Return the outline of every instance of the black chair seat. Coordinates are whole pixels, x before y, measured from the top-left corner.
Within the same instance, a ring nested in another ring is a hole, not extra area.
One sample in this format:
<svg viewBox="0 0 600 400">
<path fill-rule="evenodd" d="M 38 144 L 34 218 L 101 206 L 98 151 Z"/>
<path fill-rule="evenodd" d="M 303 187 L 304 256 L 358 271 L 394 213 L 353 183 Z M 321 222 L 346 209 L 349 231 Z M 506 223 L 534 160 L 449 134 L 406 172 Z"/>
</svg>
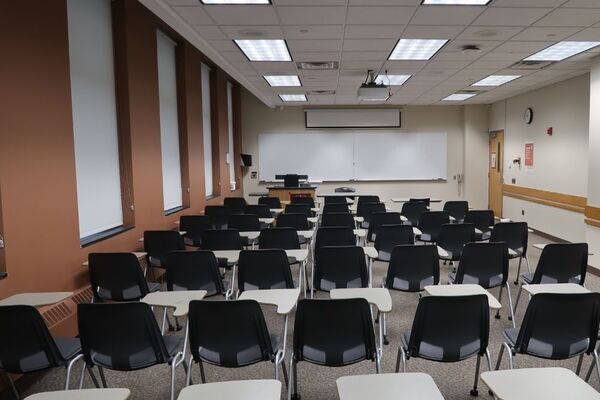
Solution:
<svg viewBox="0 0 600 400">
<path fill-rule="evenodd" d="M 53 337 L 54 340 L 63 358 L 67 360 L 70 360 L 81 352 L 81 346 L 79 338 L 59 337 Z M 49 368 L 48 360 L 44 353 L 39 352 L 21 360 L 20 364 L 23 372 L 31 372 L 43 370 Z M 3 369 L 3 367 L 0 360 L 0 369 Z"/>
<path fill-rule="evenodd" d="M 509 252 L 509 256 L 508 254 L 509 259 L 513 259 L 522 257 L 523 255 L 523 248 L 511 248 L 512 251 L 514 251 L 514 253 Z"/>
<path fill-rule="evenodd" d="M 475 241 L 482 241 L 489 240 L 491 236 L 491 231 L 485 231 L 487 232 L 478 233 L 480 232 L 475 232 Z"/>
<path fill-rule="evenodd" d="M 160 290 L 160 283 L 156 282 L 147 282 L 148 288 L 150 293 L 152 293 L 156 292 Z"/>
<path fill-rule="evenodd" d="M 139 348 L 138 351 L 134 353 L 129 349 L 131 353 L 128 359 L 128 366 L 127 371 L 142 369 L 157 364 L 156 359 L 156 355 L 154 349 L 150 347 Z M 166 349 L 169 355 L 172 357 L 178 352 L 184 337 L 177 335 L 163 336 Z M 115 369 L 113 358 L 114 354 L 106 355 L 95 352 L 93 354 L 93 360 L 95 364 L 111 369 Z"/>
<path fill-rule="evenodd" d="M 521 274 L 521 278 L 524 282 L 528 284 L 532 284 L 534 279 L 534 273 L 523 273 L 525 274 Z M 558 280 L 545 276 L 542 276 L 540 283 L 542 284 L 559 283 L 561 283 L 556 281 Z M 570 283 L 581 284 L 579 276 L 575 278 L 568 279 L 568 283 Z"/>
<path fill-rule="evenodd" d="M 446 361 L 444 357 L 444 348 L 427 342 L 421 342 L 420 348 L 418 350 L 419 357 L 425 359 L 433 361 Z M 467 359 L 477 354 L 480 350 L 481 346 L 479 338 L 465 346 L 461 347 L 459 356 L 461 360 Z M 401 333 L 401 344 L 406 349 L 408 349 L 408 344 L 410 340 L 411 330 Z"/>
<path fill-rule="evenodd" d="M 397 277 L 393 277 L 392 288 L 396 290 L 405 291 L 413 291 L 410 287 L 410 281 L 402 279 Z M 424 291 L 425 286 L 436 285 L 435 280 L 433 276 L 431 276 L 426 278 L 419 281 L 419 286 L 418 291 Z M 383 283 L 385 287 L 387 277 L 383 277 Z"/>
<path fill-rule="evenodd" d="M 491 277 L 488 285 L 482 285 L 481 281 L 476 277 L 471 276 L 467 274 L 463 275 L 463 280 L 462 284 L 475 284 L 480 285 L 487 289 L 497 287 L 503 285 L 503 278 L 501 274 L 497 275 L 498 276 Z M 451 273 L 447 276 L 449 277 L 449 282 L 454 283 L 456 279 L 456 273 Z"/>
<path fill-rule="evenodd" d="M 391 258 L 391 253 L 386 251 L 381 250 L 378 252 L 378 256 L 377 260 L 387 262 L 389 262 Z"/>
<path fill-rule="evenodd" d="M 543 358 L 553 359 L 553 348 L 551 344 L 532 338 L 531 338 L 528 345 L 527 352 L 528 354 Z M 569 353 L 568 357 L 573 357 L 583 352 L 588 348 L 589 344 L 588 337 L 580 341 L 573 344 L 569 349 Z M 515 346 L 519 334 L 520 328 L 512 328 L 503 330 L 502 336 L 511 347 Z"/>
<path fill-rule="evenodd" d="M 533 281 L 534 273 L 523 273 L 525 274 L 521 274 L 521 279 L 528 284 L 529 284 Z"/>
</svg>

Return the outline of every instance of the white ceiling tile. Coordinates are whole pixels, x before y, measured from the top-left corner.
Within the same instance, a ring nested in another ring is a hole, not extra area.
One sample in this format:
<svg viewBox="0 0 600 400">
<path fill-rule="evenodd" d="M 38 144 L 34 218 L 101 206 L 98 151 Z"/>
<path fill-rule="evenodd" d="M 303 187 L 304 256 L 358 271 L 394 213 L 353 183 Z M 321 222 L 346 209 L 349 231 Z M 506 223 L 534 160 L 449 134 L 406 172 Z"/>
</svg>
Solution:
<svg viewBox="0 0 600 400">
<path fill-rule="evenodd" d="M 317 52 L 309 51 L 307 52 L 299 51 L 293 53 L 293 58 L 295 62 L 302 61 L 339 61 L 340 57 L 340 52 L 336 51 L 337 52 Z"/>
<path fill-rule="evenodd" d="M 559 6 L 567 0 L 495 0 L 491 6 L 492 7 L 555 7 Z"/>
<path fill-rule="evenodd" d="M 206 40 L 218 40 L 227 39 L 227 37 L 218 26 L 212 25 L 194 25 L 193 27 L 200 35 L 200 36 Z"/>
<path fill-rule="evenodd" d="M 482 11 L 482 7 L 463 6 L 457 7 L 436 7 L 430 6 L 426 7 L 419 7 L 410 24 L 425 25 L 459 25 L 464 26 L 470 24 Z"/>
<path fill-rule="evenodd" d="M 239 49 L 233 41 L 234 40 L 211 40 L 210 43 L 214 48 L 220 51 L 240 51 Z"/>
<path fill-rule="evenodd" d="M 568 38 L 568 40 L 585 41 L 600 41 L 600 28 L 588 28 L 579 32 Z"/>
<path fill-rule="evenodd" d="M 292 54 L 296 52 L 315 52 L 320 51 L 327 52 L 339 50 L 341 45 L 341 40 L 287 40 L 288 46 Z"/>
<path fill-rule="evenodd" d="M 507 40 L 513 37 L 523 29 L 522 27 L 506 26 L 499 26 L 491 28 L 484 26 L 468 26 L 456 39 L 460 40 L 479 41 L 484 41 L 491 40 L 495 41 L 502 40 Z"/>
<path fill-rule="evenodd" d="M 210 17 L 203 9 L 203 8 L 197 5 L 198 6 L 191 6 L 173 7 L 174 11 L 181 16 L 184 20 L 190 24 L 195 25 L 210 24 L 214 24 L 213 20 Z"/>
<path fill-rule="evenodd" d="M 166 3 L 172 6 L 180 6 L 178 5 L 187 6 L 199 6 L 199 1 L 197 0 L 166 0 Z"/>
<path fill-rule="evenodd" d="M 277 10 L 283 24 L 288 25 L 314 25 L 323 24 L 327 25 L 336 24 L 344 24 L 346 13 L 346 7 L 331 7 L 327 6 L 319 7 L 297 7 L 292 6 L 288 7 L 278 7 Z"/>
<path fill-rule="evenodd" d="M 245 25 L 240 26 L 236 25 L 221 26 L 223 31 L 230 39 L 279 39 L 283 38 L 283 31 L 279 25 L 265 25 L 261 26 Z"/>
<path fill-rule="evenodd" d="M 350 39 L 368 39 L 391 38 L 398 39 L 404 29 L 404 25 L 398 25 L 347 25 L 345 31 L 345 38 Z"/>
<path fill-rule="evenodd" d="M 242 62 L 246 60 L 248 60 L 247 59 L 243 53 L 239 51 L 222 51 L 219 53 L 227 59 L 227 60 L 237 62 Z"/>
<path fill-rule="evenodd" d="M 221 6 L 214 5 L 209 7 L 204 8 L 209 15 L 220 25 L 275 25 L 279 24 L 275 11 L 273 7 L 236 5 L 225 5 Z"/>
<path fill-rule="evenodd" d="M 442 61 L 434 59 L 427 64 L 426 69 L 429 70 L 443 69 L 458 70 L 464 68 L 472 62 L 471 60 L 461 61 Z"/>
<path fill-rule="evenodd" d="M 364 60 L 360 61 L 342 61 L 341 66 L 342 70 L 348 69 L 353 70 L 358 69 L 369 70 L 377 70 L 382 66 L 383 62 L 382 60 Z"/>
<path fill-rule="evenodd" d="M 423 0 L 349 0 L 349 3 L 351 6 L 356 5 L 361 5 L 386 6 L 384 5 L 393 6 L 416 6 L 421 4 Z"/>
<path fill-rule="evenodd" d="M 436 26 L 416 25 L 410 24 L 412 25 L 407 26 L 402 36 L 405 38 L 422 39 L 453 39 L 463 31 L 464 27 L 462 26 L 456 26 L 440 25 Z"/>
<path fill-rule="evenodd" d="M 385 24 L 407 24 L 415 11 L 416 7 L 382 7 L 370 6 L 368 7 L 349 7 L 346 22 L 348 24 L 370 24 L 374 25 Z"/>
<path fill-rule="evenodd" d="M 592 25 L 600 21 L 600 8 L 598 9 L 557 9 L 536 23 L 535 26 L 557 26 L 580 27 L 584 27 Z"/>
<path fill-rule="evenodd" d="M 379 60 L 383 63 L 387 58 L 390 52 L 382 51 L 373 52 L 369 51 L 344 51 L 342 54 L 342 61 L 348 61 L 371 60 Z"/>
<path fill-rule="evenodd" d="M 283 27 L 285 38 L 290 39 L 342 39 L 344 30 L 344 25 L 287 25 Z"/>
<path fill-rule="evenodd" d="M 274 5 L 279 6 L 319 6 L 323 5 L 330 6 L 344 6 L 347 4 L 347 0 L 271 0 Z"/>
<path fill-rule="evenodd" d="M 518 53 L 527 52 L 531 54 L 539 51 L 544 49 L 555 43 L 551 42 L 545 42 L 537 41 L 539 42 L 531 41 L 509 41 L 498 47 L 495 51 L 500 52 L 520 52 Z"/>
<path fill-rule="evenodd" d="M 488 26 L 528 26 L 541 18 L 553 9 L 547 8 L 488 8 L 480 17 L 476 19 L 473 25 Z"/>
<path fill-rule="evenodd" d="M 345 39 L 343 45 L 343 51 L 384 51 L 391 52 L 393 48 L 397 41 L 393 39 L 369 40 L 353 39 Z"/>
<path fill-rule="evenodd" d="M 588 8 L 600 8 L 600 2 L 597 0 L 570 0 L 570 1 L 563 5 L 563 7 Z"/>
<path fill-rule="evenodd" d="M 479 60 L 486 61 L 503 61 L 516 62 L 521 60 L 532 54 L 528 51 L 522 52 L 509 52 L 493 51 L 482 56 Z"/>
<path fill-rule="evenodd" d="M 512 40 L 529 41 L 559 41 L 564 39 L 577 32 L 580 28 L 564 27 L 529 27 L 524 30 L 515 36 Z"/>
<path fill-rule="evenodd" d="M 252 66 L 258 71 L 285 72 L 283 71 L 291 72 L 295 72 L 296 68 L 295 63 L 291 62 L 252 62 Z"/>
</svg>

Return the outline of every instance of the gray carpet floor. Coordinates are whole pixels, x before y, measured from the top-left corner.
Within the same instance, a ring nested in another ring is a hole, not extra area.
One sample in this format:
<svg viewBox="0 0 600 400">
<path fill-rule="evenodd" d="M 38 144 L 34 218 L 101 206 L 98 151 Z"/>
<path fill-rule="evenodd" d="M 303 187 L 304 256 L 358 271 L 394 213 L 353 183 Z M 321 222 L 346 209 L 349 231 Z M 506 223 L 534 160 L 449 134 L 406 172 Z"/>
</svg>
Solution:
<svg viewBox="0 0 600 400">
<path fill-rule="evenodd" d="M 299 391 L 303 400 L 324 399 L 337 399 L 336 378 L 346 375 L 369 374 L 375 373 L 375 363 L 367 361 L 343 368 L 328 368 L 300 362 L 298 371 Z M 469 391 L 473 384 L 475 368 L 475 358 L 458 363 L 444 364 L 415 359 L 408 360 L 408 372 L 424 372 L 431 375 L 445 398 L 449 400 L 470 399 Z M 123 373 L 107 371 L 106 376 L 110 387 L 125 387 L 131 390 L 133 399 L 145 399 L 150 400 L 169 399 L 169 368 L 163 365 L 135 372 Z M 389 345 L 385 346 L 382 365 L 384 374 L 394 372 L 400 333 L 411 328 L 413 318 L 419 298 L 414 294 L 392 291 L 393 309 L 387 320 Z M 266 362 L 239 369 L 227 369 L 210 366 L 205 367 L 208 382 L 233 380 L 274 378 L 273 364 Z M 22 396 L 38 392 L 61 389 L 64 384 L 64 370 L 57 369 L 17 383 Z M 501 331 L 512 326 L 507 317 L 509 312 L 507 296 L 504 295 L 501 319 L 496 319 L 490 314 L 490 350 L 494 367 L 501 343 Z M 514 368 L 559 366 L 575 370 L 577 359 L 559 362 L 548 361 L 526 356 L 516 356 Z M 280 333 L 283 327 L 282 319 L 276 315 L 273 307 L 265 306 L 264 311 L 270 331 Z M 585 285 L 589 290 L 600 291 L 600 278 L 588 274 Z M 374 270 L 374 282 L 380 282 L 386 270 L 386 263 L 376 263 Z M 535 268 L 541 252 L 530 245 L 529 254 L 532 269 Z M 516 312 L 516 319 L 518 323 L 522 320 L 527 302 L 524 296 Z M 290 343 L 293 337 L 293 319 L 290 319 L 286 362 L 289 366 Z M 184 386 L 184 370 L 180 367 L 177 372 L 177 391 Z M 442 282 L 445 283 L 453 267 L 441 265 Z M 479 398 L 491 398 L 482 383 L 480 383 Z M 530 233 L 530 243 L 544 243 L 548 241 Z M 517 260 L 512 260 L 510 266 L 512 282 L 517 270 Z M 600 387 L 596 373 L 591 378 L 591 383 L 598 391 Z M 593 358 L 585 357 L 583 371 L 586 371 Z M 10 393 L 5 392 L 0 395 L 0 399 L 12 399 Z M 511 284 L 514 302 L 518 288 Z M 198 368 L 195 368 L 194 382 L 199 382 Z M 91 380 L 86 376 L 85 387 L 92 387 Z M 506 353 L 501 368 L 508 368 Z M 73 377 L 76 382 L 79 378 L 79 368 Z M 329 295 L 321 293 L 318 298 L 325 298 Z M 486 370 L 486 364 L 482 362 L 482 371 Z M 491 292 L 497 297 L 498 288 Z"/>
</svg>

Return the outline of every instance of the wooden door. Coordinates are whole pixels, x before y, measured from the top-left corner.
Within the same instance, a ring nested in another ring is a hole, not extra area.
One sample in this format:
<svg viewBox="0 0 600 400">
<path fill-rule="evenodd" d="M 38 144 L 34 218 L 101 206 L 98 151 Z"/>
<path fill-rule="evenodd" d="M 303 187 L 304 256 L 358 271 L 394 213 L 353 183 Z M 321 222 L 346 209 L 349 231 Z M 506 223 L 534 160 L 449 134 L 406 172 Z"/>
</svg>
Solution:
<svg viewBox="0 0 600 400">
<path fill-rule="evenodd" d="M 489 209 L 494 211 L 495 216 L 502 217 L 503 195 L 503 191 L 502 187 L 503 183 L 503 162 L 504 156 L 503 152 L 504 144 L 504 131 L 491 132 L 489 144 L 489 157 L 488 161 L 489 171 L 489 184 L 488 203 Z"/>
</svg>

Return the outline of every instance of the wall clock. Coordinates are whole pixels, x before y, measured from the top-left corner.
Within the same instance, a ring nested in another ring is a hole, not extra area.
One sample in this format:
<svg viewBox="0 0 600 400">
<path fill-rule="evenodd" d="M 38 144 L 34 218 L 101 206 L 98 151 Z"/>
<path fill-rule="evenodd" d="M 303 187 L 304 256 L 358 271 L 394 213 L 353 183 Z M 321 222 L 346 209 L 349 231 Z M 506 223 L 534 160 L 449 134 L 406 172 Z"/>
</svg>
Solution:
<svg viewBox="0 0 600 400">
<path fill-rule="evenodd" d="M 527 108 L 524 115 L 525 122 L 528 124 L 531 124 L 533 120 L 533 112 L 532 108 Z"/>
</svg>

